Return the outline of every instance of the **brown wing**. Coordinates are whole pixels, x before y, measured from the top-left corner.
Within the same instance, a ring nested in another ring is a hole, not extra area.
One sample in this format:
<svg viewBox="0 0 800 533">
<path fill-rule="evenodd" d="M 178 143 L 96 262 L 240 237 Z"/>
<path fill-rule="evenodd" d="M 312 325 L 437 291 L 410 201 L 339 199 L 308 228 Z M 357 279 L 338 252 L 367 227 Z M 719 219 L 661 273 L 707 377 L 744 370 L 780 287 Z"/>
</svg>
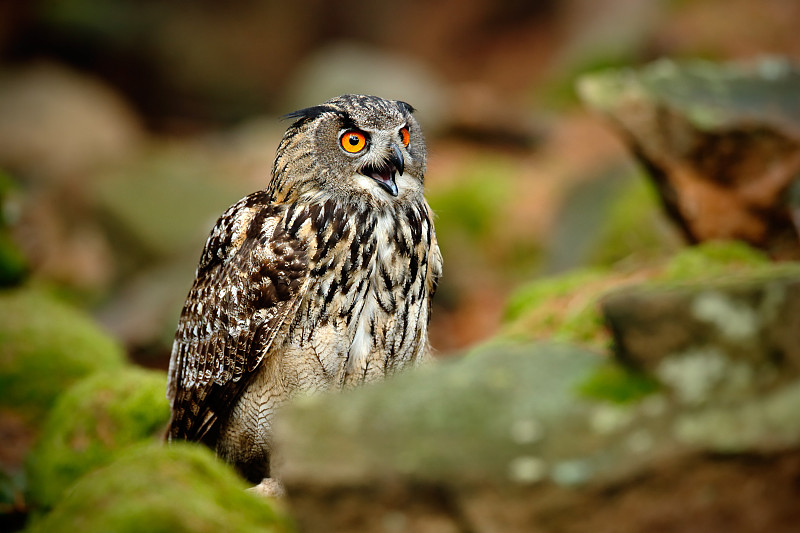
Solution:
<svg viewBox="0 0 800 533">
<path fill-rule="evenodd" d="M 244 198 L 220 217 L 207 242 L 197 270 L 196 279 L 182 311 L 171 355 L 167 395 L 171 402 L 172 416 L 168 433 L 169 438 L 202 441 L 213 446 L 219 428 L 217 422 L 225 417 L 270 348 L 285 321 L 294 315 L 307 285 L 308 263 L 305 244 L 288 232 L 285 206 L 270 204 L 262 191 Z"/>
</svg>

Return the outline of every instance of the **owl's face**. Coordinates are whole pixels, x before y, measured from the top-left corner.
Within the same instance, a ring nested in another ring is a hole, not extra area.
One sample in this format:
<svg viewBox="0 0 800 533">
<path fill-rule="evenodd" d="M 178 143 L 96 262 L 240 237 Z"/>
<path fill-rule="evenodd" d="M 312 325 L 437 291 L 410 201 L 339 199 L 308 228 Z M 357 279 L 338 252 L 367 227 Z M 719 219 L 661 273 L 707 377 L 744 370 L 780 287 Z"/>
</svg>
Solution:
<svg viewBox="0 0 800 533">
<path fill-rule="evenodd" d="M 290 147 L 286 137 L 300 141 L 296 148 L 306 147 L 302 157 L 313 157 L 313 165 L 303 165 L 305 177 L 322 193 L 353 201 L 364 201 L 374 205 L 384 205 L 394 202 L 401 202 L 412 196 L 421 195 L 426 162 L 425 142 L 418 123 L 412 114 L 413 108 L 407 103 L 360 95 L 343 95 L 317 106 L 292 113 L 288 117 L 298 119 L 288 130 L 281 147 L 284 151 Z"/>
</svg>

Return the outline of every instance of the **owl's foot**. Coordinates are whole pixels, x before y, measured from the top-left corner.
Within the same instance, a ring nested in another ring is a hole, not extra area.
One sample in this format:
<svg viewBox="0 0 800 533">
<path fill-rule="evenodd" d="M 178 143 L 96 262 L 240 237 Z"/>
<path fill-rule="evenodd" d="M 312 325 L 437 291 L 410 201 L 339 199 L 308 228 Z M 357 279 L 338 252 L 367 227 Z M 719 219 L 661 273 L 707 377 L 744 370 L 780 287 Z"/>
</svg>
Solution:
<svg viewBox="0 0 800 533">
<path fill-rule="evenodd" d="M 285 496 L 285 489 L 282 483 L 277 478 L 264 478 L 259 484 L 246 490 L 251 493 L 264 497 L 271 498 L 281 498 Z"/>
</svg>

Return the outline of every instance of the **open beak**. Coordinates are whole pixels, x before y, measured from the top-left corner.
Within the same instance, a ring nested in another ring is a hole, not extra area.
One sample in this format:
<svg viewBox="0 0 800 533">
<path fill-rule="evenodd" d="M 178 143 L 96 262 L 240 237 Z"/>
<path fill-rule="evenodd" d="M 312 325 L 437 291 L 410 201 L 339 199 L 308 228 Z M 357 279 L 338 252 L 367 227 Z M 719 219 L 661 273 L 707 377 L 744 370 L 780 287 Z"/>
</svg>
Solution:
<svg viewBox="0 0 800 533">
<path fill-rule="evenodd" d="M 398 196 L 398 189 L 395 180 L 395 171 L 402 175 L 404 171 L 404 159 L 402 153 L 397 145 L 393 143 L 391 146 L 391 152 L 388 158 L 378 166 L 369 165 L 361 169 L 360 173 L 375 180 L 377 183 L 394 197 Z"/>
</svg>

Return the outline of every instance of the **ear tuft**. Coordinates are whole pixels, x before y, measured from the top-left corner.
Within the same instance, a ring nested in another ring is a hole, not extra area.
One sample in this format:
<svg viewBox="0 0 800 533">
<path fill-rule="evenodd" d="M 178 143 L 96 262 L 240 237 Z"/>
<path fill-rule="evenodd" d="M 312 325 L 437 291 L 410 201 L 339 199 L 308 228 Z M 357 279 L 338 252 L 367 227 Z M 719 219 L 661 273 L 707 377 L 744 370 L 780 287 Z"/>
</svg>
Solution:
<svg viewBox="0 0 800 533">
<path fill-rule="evenodd" d="M 307 121 L 315 119 L 324 114 L 329 112 L 338 113 L 338 110 L 330 106 L 324 104 L 298 110 L 288 113 L 281 118 L 294 120 L 293 126 L 298 126 Z"/>
<path fill-rule="evenodd" d="M 403 101 L 396 101 L 396 104 L 399 110 L 404 113 L 408 114 L 412 114 L 416 111 L 414 107 L 407 103 Z"/>
</svg>

